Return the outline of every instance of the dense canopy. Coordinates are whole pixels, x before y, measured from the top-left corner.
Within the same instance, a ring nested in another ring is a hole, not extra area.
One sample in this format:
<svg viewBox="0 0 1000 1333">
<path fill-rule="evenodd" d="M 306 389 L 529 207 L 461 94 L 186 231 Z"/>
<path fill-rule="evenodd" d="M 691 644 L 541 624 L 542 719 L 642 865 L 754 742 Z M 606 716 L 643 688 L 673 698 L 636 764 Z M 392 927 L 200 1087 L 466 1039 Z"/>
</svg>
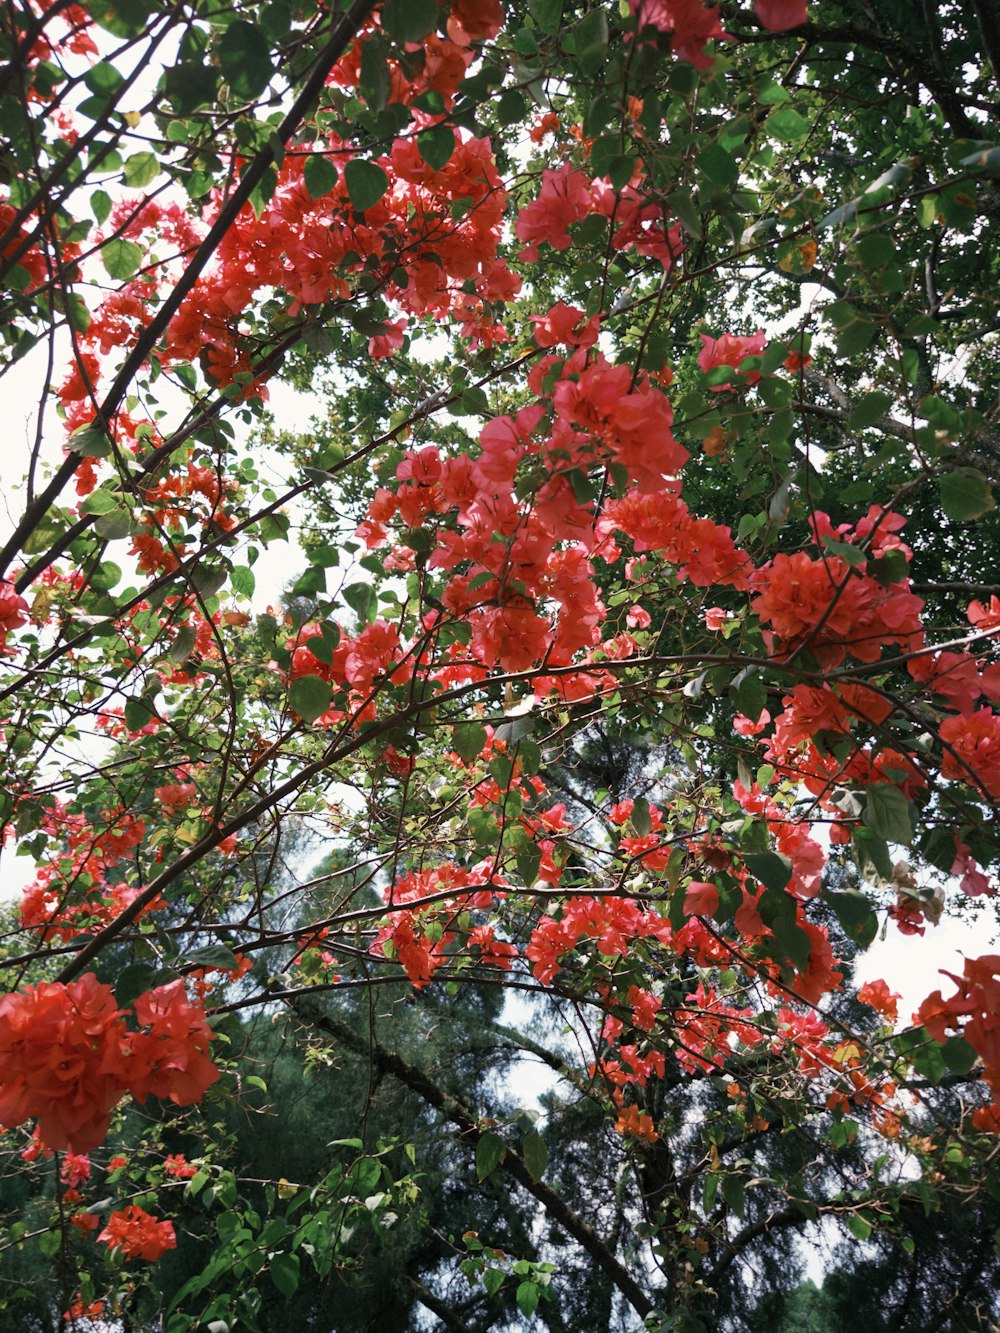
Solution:
<svg viewBox="0 0 1000 1333">
<path fill-rule="evenodd" d="M 1000 953 L 991 953 L 1000 792 L 1000 287 L 1000 23 L 988 0 L 269 0 L 11 0 L 0 13 L 0 366 L 8 396 L 0 591 L 4 907 L 0 1015 L 0 1311 L 24 1330 L 573 1330 L 995 1330 L 999 1316 Z M 868 950 L 948 928 L 949 917 L 979 922 L 982 946 L 907 1002 L 866 964 Z"/>
</svg>

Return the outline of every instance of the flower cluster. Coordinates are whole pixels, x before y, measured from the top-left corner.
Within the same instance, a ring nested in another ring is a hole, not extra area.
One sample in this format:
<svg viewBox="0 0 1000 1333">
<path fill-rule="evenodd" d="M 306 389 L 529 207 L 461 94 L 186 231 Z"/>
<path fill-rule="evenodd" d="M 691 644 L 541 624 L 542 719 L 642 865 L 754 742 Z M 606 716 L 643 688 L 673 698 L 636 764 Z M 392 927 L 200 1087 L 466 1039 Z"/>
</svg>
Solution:
<svg viewBox="0 0 1000 1333">
<path fill-rule="evenodd" d="M 128 1091 L 142 1101 L 150 1092 L 184 1106 L 196 1102 L 220 1075 L 208 1055 L 212 1035 L 201 1010 L 187 1001 L 181 981 L 151 991 L 137 1000 L 134 1011 L 144 1030 L 129 1031 L 110 987 L 88 974 L 71 983 L 43 983 L 0 999 L 0 1123 L 9 1128 L 36 1118 L 45 1147 L 83 1154 L 98 1146 L 106 1136 L 114 1109 Z"/>
<path fill-rule="evenodd" d="M 140 1259 L 151 1261 L 159 1260 L 167 1250 L 176 1248 L 176 1237 L 173 1224 L 168 1220 L 160 1221 L 136 1205 L 131 1205 L 123 1210 L 111 1212 L 106 1226 L 96 1238 L 108 1246 L 110 1250 L 118 1252 L 124 1260 Z"/>
</svg>

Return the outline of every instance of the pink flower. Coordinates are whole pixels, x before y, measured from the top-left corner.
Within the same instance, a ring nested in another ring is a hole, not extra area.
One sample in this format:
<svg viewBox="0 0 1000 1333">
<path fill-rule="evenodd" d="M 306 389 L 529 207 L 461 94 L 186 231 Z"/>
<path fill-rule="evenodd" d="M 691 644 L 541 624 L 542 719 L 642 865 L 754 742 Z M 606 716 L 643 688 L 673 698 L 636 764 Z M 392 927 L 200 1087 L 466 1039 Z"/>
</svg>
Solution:
<svg viewBox="0 0 1000 1333">
<path fill-rule="evenodd" d="M 755 6 L 757 17 L 762 26 L 770 31 L 781 32 L 798 27 L 808 21 L 807 0 L 756 0 Z"/>
<path fill-rule="evenodd" d="M 684 915 L 689 916 L 712 916 L 718 910 L 719 902 L 718 888 L 712 883 L 693 881 L 688 885 L 685 895 L 684 906 Z"/>
<path fill-rule="evenodd" d="M 697 360 L 698 367 L 706 373 L 720 367 L 739 368 L 745 358 L 763 353 L 767 337 L 762 329 L 755 334 L 749 338 L 727 333 L 716 339 L 704 334 L 701 335 L 703 346 Z M 744 374 L 746 384 L 755 384 L 761 377 L 758 371 L 749 371 Z M 723 390 L 727 385 L 714 385 L 713 391 Z"/>
<path fill-rule="evenodd" d="M 385 359 L 391 356 L 402 347 L 408 322 L 405 317 L 393 322 L 386 323 L 381 333 L 373 336 L 369 339 L 368 346 L 369 355 L 374 359 Z"/>
</svg>

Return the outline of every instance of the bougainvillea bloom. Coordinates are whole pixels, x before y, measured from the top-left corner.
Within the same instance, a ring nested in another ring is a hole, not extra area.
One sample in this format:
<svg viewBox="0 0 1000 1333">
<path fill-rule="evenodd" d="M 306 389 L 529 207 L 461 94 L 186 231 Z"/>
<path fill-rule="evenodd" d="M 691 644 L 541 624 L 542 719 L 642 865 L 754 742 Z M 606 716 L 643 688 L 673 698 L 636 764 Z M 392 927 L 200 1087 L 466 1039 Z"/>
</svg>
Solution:
<svg viewBox="0 0 1000 1333">
<path fill-rule="evenodd" d="M 35 1118 L 46 1147 L 84 1154 L 99 1145 L 107 1134 L 113 1110 L 128 1091 L 143 1101 L 150 1092 L 183 1105 L 194 1103 L 220 1075 L 207 1055 L 212 1036 L 201 1009 L 189 1002 L 179 981 L 150 992 L 135 1002 L 136 1016 L 150 1031 L 128 1032 L 122 1011 L 117 1008 L 112 989 L 88 974 L 68 984 L 44 983 L 0 1000 L 0 1124 L 11 1127 Z"/>
<path fill-rule="evenodd" d="M 46 982 L 0 999 L 0 1123 L 11 1127 L 36 1118 L 46 1146 L 81 1153 L 97 1147 L 105 1138 L 113 1111 L 127 1085 L 123 1047 L 125 1026 L 111 989 L 89 974 L 67 985 Z"/>
<path fill-rule="evenodd" d="M 20 596 L 10 582 L 0 579 L 0 649 L 4 646 L 9 633 L 27 623 L 27 604 L 24 598 Z"/>
<path fill-rule="evenodd" d="M 131 1205 L 123 1210 L 110 1213 L 106 1227 L 97 1238 L 111 1249 L 118 1252 L 124 1260 L 140 1259 L 150 1261 L 158 1260 L 167 1250 L 176 1248 L 176 1237 L 173 1225 L 169 1220 L 160 1221 L 136 1205 Z"/>
</svg>

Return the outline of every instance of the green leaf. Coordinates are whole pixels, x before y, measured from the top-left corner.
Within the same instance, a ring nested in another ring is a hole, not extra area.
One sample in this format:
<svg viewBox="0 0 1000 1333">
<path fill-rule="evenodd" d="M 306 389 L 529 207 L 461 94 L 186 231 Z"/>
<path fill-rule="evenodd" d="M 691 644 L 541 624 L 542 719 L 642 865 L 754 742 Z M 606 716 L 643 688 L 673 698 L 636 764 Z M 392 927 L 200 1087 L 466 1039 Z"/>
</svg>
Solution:
<svg viewBox="0 0 1000 1333">
<path fill-rule="evenodd" d="M 465 390 L 462 394 L 456 407 L 459 414 L 468 416 L 477 415 L 488 415 L 490 411 L 489 401 L 485 392 L 481 387 L 474 385 Z"/>
<path fill-rule="evenodd" d="M 873 1227 L 861 1214 L 856 1213 L 849 1216 L 847 1220 L 847 1226 L 852 1235 L 859 1240 L 864 1241 L 868 1239 L 872 1233 Z"/>
<path fill-rule="evenodd" d="M 126 700 L 124 707 L 124 721 L 130 731 L 139 731 L 152 721 L 159 719 L 155 710 L 146 699 L 133 697 Z"/>
<path fill-rule="evenodd" d="M 289 705 L 294 712 L 307 723 L 312 723 L 328 709 L 332 695 L 331 687 L 317 675 L 305 675 L 292 680 L 288 693 Z"/>
<path fill-rule="evenodd" d="M 792 142 L 803 139 L 809 134 L 812 128 L 811 122 L 793 108 L 789 106 L 784 106 L 770 113 L 766 121 L 766 130 L 783 142 Z"/>
<path fill-rule="evenodd" d="M 869 900 L 858 891 L 829 892 L 826 897 L 833 907 L 839 923 L 847 936 L 863 949 L 867 949 L 874 939 L 878 929 L 878 917 Z"/>
<path fill-rule="evenodd" d="M 893 401 L 890 395 L 881 391 L 874 391 L 864 395 L 856 404 L 851 412 L 848 422 L 849 427 L 853 429 L 861 429 L 873 425 L 886 415 Z"/>
<path fill-rule="evenodd" d="M 303 176 L 307 191 L 312 199 L 318 199 L 330 194 L 335 187 L 338 179 L 337 167 L 323 154 L 312 154 L 305 160 Z"/>
<path fill-rule="evenodd" d="M 149 151 L 141 151 L 130 156 L 124 163 L 124 181 L 129 187 L 139 189 L 149 184 L 161 174 L 161 164 L 157 155 Z"/>
<path fill-rule="evenodd" d="M 115 237 L 107 241 L 101 248 L 101 258 L 105 269 L 111 278 L 121 281 L 127 281 L 134 277 L 140 266 L 143 258 L 143 250 L 137 243 Z"/>
<path fill-rule="evenodd" d="M 345 601 L 356 613 L 360 622 L 365 624 L 373 619 L 377 602 L 375 590 L 369 584 L 352 584 L 343 589 L 343 597 Z"/>
<path fill-rule="evenodd" d="M 723 1198 L 728 1208 L 737 1216 L 742 1219 L 744 1215 L 745 1201 L 745 1185 L 742 1177 L 727 1174 L 722 1181 L 722 1190 Z"/>
<path fill-rule="evenodd" d="M 299 1276 L 300 1262 L 296 1255 L 288 1253 L 277 1253 L 271 1257 L 268 1270 L 272 1281 L 282 1295 L 288 1300 L 293 1296 L 299 1284 Z"/>
<path fill-rule="evenodd" d="M 537 26 L 543 33 L 550 34 L 557 32 L 562 19 L 564 0 L 529 0 L 529 10 Z"/>
<path fill-rule="evenodd" d="M 358 91 L 371 110 L 378 112 L 384 109 L 388 102 L 391 89 L 391 79 L 388 66 L 385 42 L 376 33 L 368 36 L 361 46 L 361 64 Z"/>
<path fill-rule="evenodd" d="M 947 1038 L 940 1048 L 943 1062 L 949 1071 L 958 1074 L 964 1074 L 971 1070 L 979 1058 L 978 1053 L 962 1036 L 952 1036 Z"/>
<path fill-rule="evenodd" d="M 706 1176 L 703 1191 L 703 1199 L 702 1206 L 706 1217 L 710 1214 L 714 1206 L 719 1187 L 720 1179 L 717 1174 L 711 1172 Z"/>
<path fill-rule="evenodd" d="M 650 833 L 652 829 L 652 822 L 649 801 L 643 797 L 639 797 L 634 802 L 630 817 L 631 822 L 636 831 L 641 837 Z"/>
<path fill-rule="evenodd" d="M 218 73 L 212 65 L 195 61 L 185 61 L 168 68 L 164 80 L 166 95 L 175 113 L 183 117 L 189 116 L 202 107 L 213 103 L 216 97 L 218 81 Z"/>
<path fill-rule="evenodd" d="M 124 502 L 124 498 L 120 493 L 111 491 L 103 488 L 99 488 L 86 497 L 80 506 L 81 513 L 97 516 L 111 513 L 118 509 Z"/>
<path fill-rule="evenodd" d="M 540 1180 L 544 1173 L 548 1159 L 548 1150 L 543 1138 L 536 1130 L 532 1129 L 523 1136 L 522 1153 L 526 1167 L 534 1180 Z"/>
<path fill-rule="evenodd" d="M 361 159 L 353 159 L 344 166 L 344 175 L 349 198 L 355 210 L 360 213 L 367 211 L 380 201 L 388 189 L 388 178 L 384 170 L 375 163 Z"/>
<path fill-rule="evenodd" d="M 232 571 L 230 582 L 234 592 L 248 598 L 253 596 L 256 584 L 255 575 L 247 566 L 237 566 Z"/>
<path fill-rule="evenodd" d="M 184 959 L 185 963 L 198 967 L 220 969 L 224 971 L 233 971 L 238 967 L 239 961 L 235 953 L 228 947 L 220 943 L 216 943 L 196 950 L 185 955 Z"/>
<path fill-rule="evenodd" d="M 948 473 L 941 478 L 940 485 L 942 508 L 946 516 L 956 522 L 964 522 L 976 519 L 995 508 L 995 500 L 990 487 L 981 475 L 969 472 L 955 471 Z"/>
<path fill-rule="evenodd" d="M 435 170 L 439 170 L 447 164 L 453 153 L 455 146 L 455 132 L 447 125 L 426 130 L 418 135 L 417 142 L 421 155 L 428 166 Z"/>
<path fill-rule="evenodd" d="M 259 27 L 242 20 L 236 20 L 225 29 L 218 48 L 219 60 L 223 74 L 234 97 L 240 102 L 252 102 L 267 86 L 273 74 L 269 42 Z"/>
<path fill-rule="evenodd" d="M 152 16 L 155 7 L 146 0 L 88 0 L 86 13 L 99 25 L 119 37 L 131 37 L 140 33 Z"/>
<path fill-rule="evenodd" d="M 52 1257 L 60 1250 L 62 1241 L 61 1233 L 57 1228 L 43 1233 L 38 1240 L 39 1249 L 45 1257 Z"/>
<path fill-rule="evenodd" d="M 496 1268 L 491 1268 L 484 1271 L 482 1275 L 482 1279 L 483 1285 L 490 1297 L 494 1296 L 504 1282 L 506 1275 L 502 1269 Z"/>
<path fill-rule="evenodd" d="M 197 629 L 192 625 L 185 625 L 179 629 L 166 655 L 169 661 L 176 665 L 180 665 L 188 661 L 195 647 L 197 639 Z"/>
<path fill-rule="evenodd" d="M 915 1071 L 932 1084 L 938 1084 L 946 1072 L 946 1066 L 942 1046 L 928 1034 L 924 1034 L 926 1039 L 916 1046 L 911 1055 L 912 1063 Z M 918 1038 L 921 1030 L 918 1030 Z"/>
<path fill-rule="evenodd" d="M 718 190 L 727 190 L 736 184 L 739 173 L 739 166 L 734 156 L 716 143 L 710 143 L 696 155 L 695 164 L 698 171 L 708 184 Z"/>
<path fill-rule="evenodd" d="M 867 827 L 856 827 L 852 836 L 853 853 L 859 872 L 869 881 L 877 883 L 890 881 L 892 876 L 892 862 L 886 841 Z"/>
<path fill-rule="evenodd" d="M 689 190 L 681 188 L 674 191 L 665 201 L 667 206 L 677 217 L 685 230 L 693 237 L 698 240 L 702 239 L 704 232 L 701 209 L 695 195 Z"/>
<path fill-rule="evenodd" d="M 485 727 L 476 723 L 461 723 L 454 726 L 452 742 L 454 749 L 464 761 L 469 762 L 477 758 L 486 742 L 487 734 Z"/>
<path fill-rule="evenodd" d="M 476 1147 L 476 1166 L 477 1178 L 482 1181 L 488 1178 L 501 1162 L 506 1154 L 506 1145 L 503 1139 L 488 1131 L 480 1137 Z"/>
<path fill-rule="evenodd" d="M 734 703 L 739 712 L 754 722 L 758 721 L 766 706 L 767 700 L 766 688 L 758 676 L 748 671 L 739 675 L 731 690 Z"/>
<path fill-rule="evenodd" d="M 791 861 L 784 855 L 771 851 L 756 853 L 748 853 L 744 855 L 744 861 L 751 874 L 770 890 L 780 891 L 785 889 L 791 878 L 792 868 Z"/>
<path fill-rule="evenodd" d="M 158 969 L 150 963 L 138 962 L 126 966 L 118 975 L 114 985 L 115 998 L 120 1006 L 128 1008 L 136 998 L 149 990 L 153 985 Z"/>
<path fill-rule="evenodd" d="M 798 924 L 796 918 L 795 901 L 789 893 L 771 888 L 762 894 L 758 904 L 758 909 L 762 918 L 771 931 L 784 956 L 802 973 L 807 969 L 811 950 L 811 938 Z"/>
<path fill-rule="evenodd" d="M 381 14 L 381 20 L 383 28 L 387 34 L 402 43 L 419 42 L 438 26 L 438 0 L 385 0 Z"/>
<path fill-rule="evenodd" d="M 884 841 L 909 845 L 912 841 L 913 833 L 909 815 L 909 806 L 903 791 L 889 783 L 876 783 L 868 788 L 865 808 L 862 818 L 863 824 Z"/>
<path fill-rule="evenodd" d="M 99 189 L 94 191 L 90 198 L 91 210 L 98 225 L 102 225 L 110 214 L 112 207 L 112 201 L 110 197 L 104 190 Z"/>
<path fill-rule="evenodd" d="M 516 1302 L 520 1311 L 526 1318 L 530 1318 L 534 1313 L 538 1304 L 539 1294 L 537 1285 L 533 1282 L 526 1280 L 519 1284 L 516 1293 Z"/>
</svg>

